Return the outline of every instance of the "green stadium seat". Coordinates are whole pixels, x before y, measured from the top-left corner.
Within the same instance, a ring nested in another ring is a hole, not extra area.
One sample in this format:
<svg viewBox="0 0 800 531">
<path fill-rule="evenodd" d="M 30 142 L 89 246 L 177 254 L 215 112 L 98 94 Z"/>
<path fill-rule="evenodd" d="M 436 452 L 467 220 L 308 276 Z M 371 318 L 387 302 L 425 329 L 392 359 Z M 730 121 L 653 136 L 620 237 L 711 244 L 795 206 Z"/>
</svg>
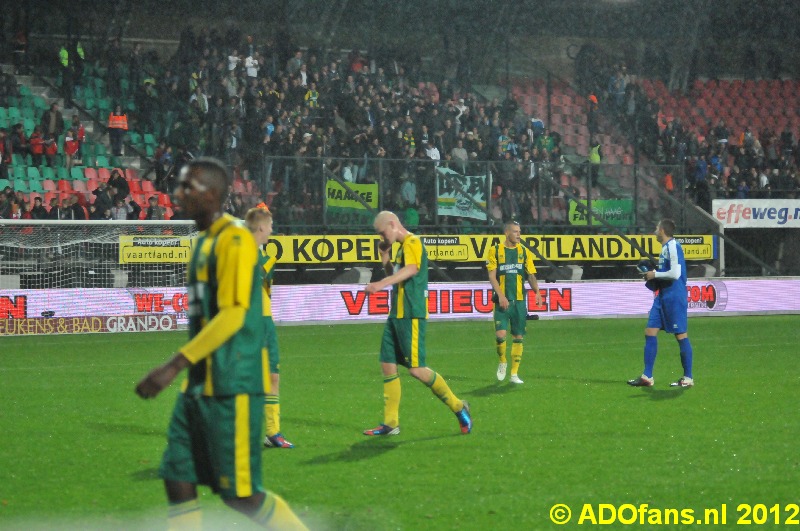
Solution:
<svg viewBox="0 0 800 531">
<path fill-rule="evenodd" d="M 23 121 L 23 126 L 26 136 L 26 137 L 30 137 L 33 132 L 35 128 L 35 122 L 33 118 L 24 118 Z"/>
<path fill-rule="evenodd" d="M 15 192 L 20 191 L 24 193 L 29 193 L 30 191 L 27 181 L 18 179 L 15 179 L 12 184 Z"/>
<path fill-rule="evenodd" d="M 153 135 L 149 133 L 145 133 L 143 136 L 143 140 L 146 145 L 152 146 L 156 146 L 158 144 L 157 143 L 154 136 Z"/>
<path fill-rule="evenodd" d="M 57 176 L 58 180 L 67 180 L 70 178 L 69 173 L 65 167 L 60 165 L 57 169 Z"/>
<path fill-rule="evenodd" d="M 19 103 L 19 98 L 15 96 L 10 95 L 7 97 L 7 101 L 8 107 L 17 107 Z"/>
<path fill-rule="evenodd" d="M 94 109 L 95 109 L 96 104 L 96 100 L 92 97 L 86 97 L 84 100 L 84 106 L 88 112 Z"/>
<path fill-rule="evenodd" d="M 4 118 L 7 119 L 8 117 L 7 109 L 4 107 L 0 106 L 0 118 Z"/>
<path fill-rule="evenodd" d="M 39 111 L 46 111 L 48 108 L 48 104 L 46 100 L 42 97 L 40 96 L 34 96 L 33 100 L 34 102 L 34 107 Z"/>
<path fill-rule="evenodd" d="M 27 179 L 32 182 L 35 181 L 39 182 L 42 178 L 38 168 L 34 166 L 28 166 L 27 171 Z"/>
<path fill-rule="evenodd" d="M 153 146 L 149 145 L 145 145 L 145 148 L 146 156 L 150 158 L 153 158 L 155 155 Z"/>
<path fill-rule="evenodd" d="M 129 131 L 128 134 L 128 139 L 130 143 L 134 145 L 138 145 L 142 143 L 142 135 L 137 132 L 133 131 Z"/>
<path fill-rule="evenodd" d="M 26 179 L 26 168 L 23 166 L 17 166 L 13 167 L 13 178 L 16 180 L 22 180 Z"/>
<path fill-rule="evenodd" d="M 42 182 L 38 180 L 33 180 L 29 181 L 29 186 L 30 192 L 34 192 L 43 194 L 45 191 L 42 186 Z"/>
<path fill-rule="evenodd" d="M 10 181 L 7 179 L 0 179 L 0 191 L 4 190 L 7 186 L 12 186 L 11 181 Z"/>
<path fill-rule="evenodd" d="M 17 153 L 13 153 L 15 154 L 12 154 L 12 166 L 25 166 L 26 162 L 23 156 Z"/>
<path fill-rule="evenodd" d="M 110 168 L 112 167 L 107 156 L 103 155 L 98 155 L 95 162 L 94 167 L 101 167 Z"/>
<path fill-rule="evenodd" d="M 97 99 L 97 109 L 100 114 L 101 118 L 111 111 L 111 100 L 107 98 Z"/>
<path fill-rule="evenodd" d="M 12 124 L 20 122 L 22 118 L 20 110 L 16 105 L 12 106 L 10 104 L 7 110 L 8 119 Z M 9 103 L 13 97 L 8 97 Z"/>
<path fill-rule="evenodd" d="M 40 169 L 40 174 L 41 172 L 42 179 L 46 179 L 55 180 L 55 173 L 53 169 L 53 168 L 46 166 L 42 166 Z"/>
<path fill-rule="evenodd" d="M 131 99 L 126 101 L 124 106 L 122 107 L 127 111 L 133 113 L 135 113 L 137 109 L 136 105 L 134 100 Z"/>
<path fill-rule="evenodd" d="M 70 171 L 70 180 L 78 180 L 83 181 L 88 180 L 84 175 L 84 167 L 80 166 L 73 166 Z"/>
<path fill-rule="evenodd" d="M 32 93 L 29 87 L 25 86 L 26 85 L 21 85 L 18 90 L 20 95 L 23 96 L 32 96 Z"/>
<path fill-rule="evenodd" d="M 21 110 L 21 114 L 23 119 L 34 119 L 36 112 L 34 108 L 32 107 L 22 107 Z"/>
<path fill-rule="evenodd" d="M 98 143 L 94 145 L 94 154 L 97 155 L 107 155 L 107 150 L 105 145 L 101 143 Z"/>
<path fill-rule="evenodd" d="M 34 108 L 33 100 L 32 96 L 21 96 L 20 99 L 18 106 L 23 112 L 25 108 L 32 109 Z"/>
</svg>

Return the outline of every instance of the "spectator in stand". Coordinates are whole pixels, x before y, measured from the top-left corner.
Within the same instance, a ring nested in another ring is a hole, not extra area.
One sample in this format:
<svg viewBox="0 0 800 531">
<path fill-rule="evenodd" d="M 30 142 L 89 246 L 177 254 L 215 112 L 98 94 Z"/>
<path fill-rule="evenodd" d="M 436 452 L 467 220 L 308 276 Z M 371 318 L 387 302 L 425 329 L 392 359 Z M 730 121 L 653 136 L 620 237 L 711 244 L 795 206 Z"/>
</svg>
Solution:
<svg viewBox="0 0 800 531">
<path fill-rule="evenodd" d="M 12 152 L 19 155 L 24 159 L 30 152 L 27 138 L 26 138 L 24 129 L 22 123 L 14 124 L 10 139 Z"/>
<path fill-rule="evenodd" d="M 47 208 L 46 210 L 42 203 L 42 198 L 38 196 L 34 198 L 34 205 L 31 211 L 31 215 L 33 219 L 47 219 L 48 215 Z"/>
<path fill-rule="evenodd" d="M 48 137 L 52 136 L 58 138 L 62 133 L 64 129 L 64 122 L 62 113 L 60 112 L 57 104 L 53 103 L 48 111 L 45 111 L 42 116 L 40 124 L 44 135 Z"/>
<path fill-rule="evenodd" d="M 69 219 L 76 220 L 85 220 L 88 218 L 88 214 L 85 208 L 79 203 L 78 196 L 74 195 L 69 199 Z"/>
<path fill-rule="evenodd" d="M 115 190 L 115 194 L 112 200 L 120 199 L 124 199 L 128 197 L 130 193 L 130 187 L 120 168 L 114 168 L 111 172 L 107 185 L 110 189 Z"/>
<path fill-rule="evenodd" d="M 129 202 L 128 200 L 129 212 L 127 219 L 130 220 L 139 220 L 142 212 L 142 207 L 132 198 L 128 195 Z"/>
<path fill-rule="evenodd" d="M 61 214 L 61 208 L 59 205 L 59 199 L 54 197 L 50 201 L 50 207 L 47 215 L 47 219 L 56 220 L 62 219 Z"/>
<path fill-rule="evenodd" d="M 158 204 L 158 195 L 152 195 L 148 200 L 148 205 L 145 216 L 144 220 L 165 220 L 165 209 Z"/>
<path fill-rule="evenodd" d="M 113 206 L 111 208 L 111 215 L 112 219 L 117 220 L 127 220 L 129 215 L 132 211 L 129 205 L 125 203 L 124 199 L 116 199 Z"/>
<path fill-rule="evenodd" d="M 96 198 L 93 204 L 96 206 L 98 211 L 102 213 L 110 209 L 114 206 L 116 199 L 116 189 L 101 181 L 96 189 L 92 192 L 96 197 Z"/>
<path fill-rule="evenodd" d="M 85 141 L 86 133 L 84 125 L 81 123 L 78 113 L 72 115 L 71 127 L 75 130 L 79 144 L 81 147 Z"/>
<path fill-rule="evenodd" d="M 128 122 L 126 113 L 123 112 L 121 105 L 117 104 L 112 112 L 108 115 L 108 131 L 110 143 L 110 147 L 114 156 L 122 156 L 123 139 L 128 129 Z M 74 133 L 77 135 L 77 131 Z"/>
<path fill-rule="evenodd" d="M 47 166 L 52 168 L 56 166 L 56 159 L 58 152 L 58 146 L 57 139 L 53 135 L 49 135 L 46 139 L 44 143 L 44 153 L 47 164 Z"/>
<path fill-rule="evenodd" d="M 31 156 L 32 165 L 38 167 L 42 165 L 45 148 L 45 141 L 42 134 L 41 126 L 36 126 L 29 139 L 29 148 Z"/>
<path fill-rule="evenodd" d="M 65 164 L 68 174 L 73 166 L 73 165 L 78 157 L 79 149 L 79 144 L 76 133 L 71 127 L 67 132 L 64 138 L 64 147 L 63 145 L 65 160 Z"/>
</svg>

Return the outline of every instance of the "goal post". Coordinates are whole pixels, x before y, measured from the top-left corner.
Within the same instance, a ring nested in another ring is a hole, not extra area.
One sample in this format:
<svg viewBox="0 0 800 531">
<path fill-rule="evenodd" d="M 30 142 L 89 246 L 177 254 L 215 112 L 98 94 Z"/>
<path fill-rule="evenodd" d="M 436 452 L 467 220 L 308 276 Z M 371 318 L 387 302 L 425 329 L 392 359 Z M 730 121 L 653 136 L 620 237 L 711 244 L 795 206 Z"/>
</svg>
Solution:
<svg viewBox="0 0 800 531">
<path fill-rule="evenodd" d="M 191 242 L 197 231 L 194 221 L 83 221 L 61 220 L 12 220 L 0 219 L 0 289 L 34 290 L 39 289 L 184 287 L 186 268 L 190 258 Z"/>
</svg>

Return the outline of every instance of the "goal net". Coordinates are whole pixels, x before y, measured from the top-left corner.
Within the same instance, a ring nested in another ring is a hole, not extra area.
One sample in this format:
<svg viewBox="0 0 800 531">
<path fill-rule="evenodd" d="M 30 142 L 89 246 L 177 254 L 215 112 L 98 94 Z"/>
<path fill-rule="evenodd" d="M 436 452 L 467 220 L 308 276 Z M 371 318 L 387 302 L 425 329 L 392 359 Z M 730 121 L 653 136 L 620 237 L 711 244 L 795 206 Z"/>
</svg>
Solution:
<svg viewBox="0 0 800 531">
<path fill-rule="evenodd" d="M 191 240 L 197 231 L 193 221 L 82 221 L 6 220 L 0 219 L 0 289 L 37 290 L 35 289 L 181 287 L 185 285 L 186 268 L 190 258 Z"/>
</svg>

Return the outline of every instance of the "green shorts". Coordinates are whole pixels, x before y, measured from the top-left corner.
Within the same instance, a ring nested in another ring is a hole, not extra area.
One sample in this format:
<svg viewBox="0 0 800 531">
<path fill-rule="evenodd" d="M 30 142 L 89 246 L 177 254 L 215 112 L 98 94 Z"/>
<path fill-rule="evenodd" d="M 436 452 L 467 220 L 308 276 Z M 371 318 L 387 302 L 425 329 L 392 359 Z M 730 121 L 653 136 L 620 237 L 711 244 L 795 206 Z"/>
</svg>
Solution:
<svg viewBox="0 0 800 531">
<path fill-rule="evenodd" d="M 425 335 L 427 319 L 399 319 L 390 317 L 386 323 L 381 344 L 380 361 L 387 363 L 395 363 L 410 368 L 426 366 Z"/>
<path fill-rule="evenodd" d="M 239 394 L 234 396 L 216 397 L 190 395 L 179 393 L 168 430 L 168 443 L 159 469 L 161 479 L 207 485 L 224 499 L 243 498 L 262 492 L 261 440 L 264 417 L 264 395 Z"/>
<path fill-rule="evenodd" d="M 523 336 L 526 334 L 527 314 L 526 301 L 509 301 L 509 307 L 505 311 L 501 309 L 498 303 L 495 304 L 494 317 L 495 330 L 499 331 L 503 330 L 508 331 L 510 322 L 510 330 L 512 336 Z"/>
<path fill-rule="evenodd" d="M 266 335 L 265 344 L 267 350 L 269 362 L 269 369 L 271 374 L 279 374 L 280 368 L 279 352 L 276 328 L 272 317 L 266 315 L 265 320 Z"/>
</svg>

